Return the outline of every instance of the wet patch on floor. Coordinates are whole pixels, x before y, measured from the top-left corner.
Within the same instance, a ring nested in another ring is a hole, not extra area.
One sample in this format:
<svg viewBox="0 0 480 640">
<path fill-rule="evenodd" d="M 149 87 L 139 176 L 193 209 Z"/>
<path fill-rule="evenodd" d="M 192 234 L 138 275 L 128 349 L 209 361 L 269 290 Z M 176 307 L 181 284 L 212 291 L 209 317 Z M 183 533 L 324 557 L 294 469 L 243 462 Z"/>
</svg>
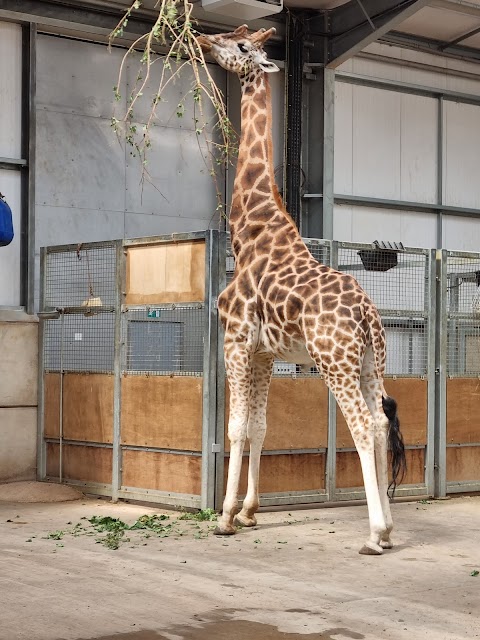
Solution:
<svg viewBox="0 0 480 640">
<path fill-rule="evenodd" d="M 87 640 L 170 640 L 178 638 L 184 640 L 223 640 L 227 639 L 232 640 L 341 640 L 345 639 L 362 640 L 365 636 L 356 632 L 351 631 L 345 628 L 331 628 L 320 633 L 306 634 L 281 632 L 275 626 L 243 620 L 224 620 L 222 621 L 211 621 L 199 627 L 184 626 L 172 628 L 161 633 L 153 631 L 139 631 L 92 638 Z"/>
</svg>

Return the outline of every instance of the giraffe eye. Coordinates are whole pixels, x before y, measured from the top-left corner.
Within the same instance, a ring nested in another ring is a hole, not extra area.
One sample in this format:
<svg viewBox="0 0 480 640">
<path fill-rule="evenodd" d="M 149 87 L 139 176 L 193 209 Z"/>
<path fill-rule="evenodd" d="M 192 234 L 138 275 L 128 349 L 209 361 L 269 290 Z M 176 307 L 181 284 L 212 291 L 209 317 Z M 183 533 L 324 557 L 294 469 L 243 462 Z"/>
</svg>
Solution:
<svg viewBox="0 0 480 640">
<path fill-rule="evenodd" d="M 247 53 L 248 51 L 247 47 L 244 44 L 240 43 L 239 42 L 238 47 L 242 53 Z"/>
</svg>

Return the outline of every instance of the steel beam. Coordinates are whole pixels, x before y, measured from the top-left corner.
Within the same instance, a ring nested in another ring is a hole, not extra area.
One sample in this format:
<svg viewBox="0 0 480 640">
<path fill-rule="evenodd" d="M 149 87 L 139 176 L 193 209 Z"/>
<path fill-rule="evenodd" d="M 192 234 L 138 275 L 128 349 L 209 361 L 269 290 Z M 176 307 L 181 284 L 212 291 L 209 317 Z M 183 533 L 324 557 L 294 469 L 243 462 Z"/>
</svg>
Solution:
<svg viewBox="0 0 480 640">
<path fill-rule="evenodd" d="M 445 42 L 440 40 L 433 39 L 420 36 L 407 34 L 392 30 L 391 32 L 379 37 L 379 41 L 385 43 L 428 53 L 457 58 L 478 61 L 480 60 L 480 50 L 460 44 L 450 44 L 445 49 Z"/>
<path fill-rule="evenodd" d="M 285 186 L 286 194 L 285 198 L 287 209 L 299 228 L 300 227 L 301 211 L 301 161 L 302 139 L 302 117 L 303 91 L 304 45 L 305 17 L 303 12 L 292 12 L 287 13 L 286 79 L 287 105 L 285 123 Z"/>
<path fill-rule="evenodd" d="M 328 66 L 336 67 L 396 27 L 402 22 L 429 4 L 429 0 L 410 0 L 405 1 L 393 0 L 362 0 L 362 2 L 350 2 L 335 9 L 331 12 L 329 33 L 331 37 L 329 39 L 327 60 Z"/>
</svg>

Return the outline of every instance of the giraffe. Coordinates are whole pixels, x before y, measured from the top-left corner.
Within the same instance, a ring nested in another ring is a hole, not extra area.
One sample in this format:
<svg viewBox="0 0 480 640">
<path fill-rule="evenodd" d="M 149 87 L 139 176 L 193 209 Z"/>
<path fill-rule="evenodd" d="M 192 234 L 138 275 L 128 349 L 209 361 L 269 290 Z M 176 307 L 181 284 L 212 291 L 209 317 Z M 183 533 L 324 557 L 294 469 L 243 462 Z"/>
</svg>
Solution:
<svg viewBox="0 0 480 640">
<path fill-rule="evenodd" d="M 234 535 L 237 524 L 249 527 L 257 525 L 255 514 L 259 506 L 258 488 L 260 460 L 266 429 L 266 406 L 274 358 L 317 368 L 335 397 L 348 425 L 360 458 L 368 507 L 370 535 L 358 552 L 369 555 L 379 555 L 392 546 L 390 536 L 393 526 L 388 497 L 387 445 L 392 451 L 393 488 L 401 481 L 406 470 L 404 446 L 399 427 L 396 402 L 386 394 L 383 381 L 386 355 L 385 334 L 377 309 L 353 277 L 320 264 L 310 254 L 282 201 L 274 181 L 271 132 L 271 104 L 268 74 L 280 70 L 266 56 L 262 45 L 276 32 L 274 28 L 250 33 L 244 24 L 231 33 L 198 36 L 198 45 L 225 69 L 238 75 L 241 85 L 241 134 L 230 216 L 230 227 L 235 266 L 234 278 L 218 298 L 219 313 L 224 329 L 224 357 L 230 392 L 230 410 L 228 428 L 230 455 L 226 493 L 216 535 Z M 247 493 L 240 513 L 238 507 L 238 491 L 243 450 L 247 437 L 250 445 Z"/>
</svg>

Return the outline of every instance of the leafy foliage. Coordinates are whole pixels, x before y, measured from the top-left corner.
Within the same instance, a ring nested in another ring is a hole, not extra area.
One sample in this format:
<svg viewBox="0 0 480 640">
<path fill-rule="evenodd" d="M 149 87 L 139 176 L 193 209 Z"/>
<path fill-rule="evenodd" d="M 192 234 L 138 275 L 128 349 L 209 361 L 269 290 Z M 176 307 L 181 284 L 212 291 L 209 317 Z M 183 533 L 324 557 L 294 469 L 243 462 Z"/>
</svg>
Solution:
<svg viewBox="0 0 480 640">
<path fill-rule="evenodd" d="M 120 103 L 122 96 L 119 89 L 126 73 L 127 63 L 140 50 L 140 64 L 134 85 L 127 97 L 125 112 L 118 117 L 114 116 L 111 123 L 115 131 L 122 136 L 131 148 L 131 154 L 139 158 L 142 164 L 142 179 L 148 178 L 147 163 L 148 152 L 152 145 L 151 132 L 157 117 L 157 107 L 165 98 L 166 92 L 180 75 L 187 70 L 193 75 L 192 87 L 176 106 L 176 116 L 183 119 L 186 111 L 185 103 L 190 98 L 192 102 L 195 133 L 203 137 L 208 151 L 207 165 L 215 185 L 218 205 L 217 209 L 223 212 L 222 196 L 216 169 L 230 161 L 237 149 L 237 136 L 232 127 L 227 115 L 222 93 L 211 74 L 205 60 L 204 55 L 196 39 L 197 33 L 192 15 L 193 4 L 185 0 L 158 0 L 155 6 L 158 15 L 150 31 L 140 36 L 130 45 L 121 62 L 117 84 L 113 88 L 115 100 Z M 110 35 L 109 44 L 124 36 L 130 16 L 142 6 L 141 0 L 135 0 Z M 143 125 L 136 124 L 135 110 L 146 91 L 150 96 L 150 111 Z M 151 66 L 159 60 L 163 62 L 157 83 L 151 88 L 152 79 Z M 204 99 L 213 106 L 216 122 L 207 122 L 204 106 Z"/>
</svg>

